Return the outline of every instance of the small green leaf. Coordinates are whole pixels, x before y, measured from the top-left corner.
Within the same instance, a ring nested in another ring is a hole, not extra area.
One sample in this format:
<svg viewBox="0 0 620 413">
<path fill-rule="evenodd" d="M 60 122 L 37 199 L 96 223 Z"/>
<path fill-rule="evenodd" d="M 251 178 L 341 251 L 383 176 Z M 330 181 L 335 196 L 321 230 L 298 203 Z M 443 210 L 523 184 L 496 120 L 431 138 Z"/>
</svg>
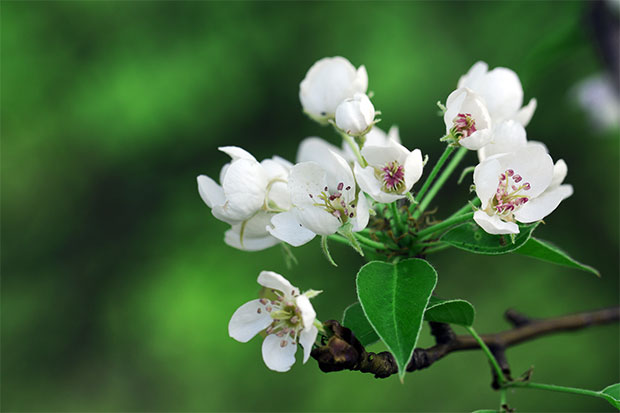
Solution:
<svg viewBox="0 0 620 413">
<path fill-rule="evenodd" d="M 616 408 L 620 410 L 620 383 L 616 383 L 607 387 L 599 392 L 608 401 Z"/>
<path fill-rule="evenodd" d="M 368 321 L 363 311 L 359 302 L 355 302 L 346 308 L 343 315 L 342 325 L 352 330 L 356 337 L 364 347 L 368 346 L 378 341 L 379 337 Z"/>
<path fill-rule="evenodd" d="M 473 325 L 475 314 L 474 307 L 468 302 L 461 299 L 447 300 L 431 297 L 425 312 L 424 317 L 426 321 L 430 321 L 467 326 Z"/>
<path fill-rule="evenodd" d="M 578 269 L 592 273 L 599 277 L 600 277 L 600 273 L 594 268 L 576 261 L 560 249 L 548 242 L 532 237 L 514 253 L 516 253 L 535 258 L 544 261 L 560 265 Z"/>
<path fill-rule="evenodd" d="M 321 238 L 321 244 L 322 250 L 325 256 L 328 260 L 334 267 L 338 267 L 338 266 L 333 259 L 329 251 L 328 244 L 328 237 L 324 235 Z"/>
<path fill-rule="evenodd" d="M 433 267 L 425 260 L 413 258 L 404 260 L 396 264 L 373 261 L 363 266 L 358 273 L 356 281 L 359 301 L 366 317 L 372 326 L 394 357 L 397 363 L 401 382 L 403 381 L 407 365 L 412 356 L 421 330 L 424 312 L 437 281 L 437 274 Z"/>
<path fill-rule="evenodd" d="M 351 223 L 347 221 L 347 223 L 343 225 L 338 229 L 337 233 L 345 237 L 349 242 L 352 248 L 356 251 L 362 256 L 364 256 L 364 253 L 359 243 L 355 237 L 353 233 L 353 228 Z"/>
<path fill-rule="evenodd" d="M 514 238 L 514 243 L 509 235 L 495 235 L 489 234 L 474 222 L 467 222 L 450 230 L 441 237 L 441 241 L 445 242 L 457 248 L 471 252 L 480 254 L 495 255 L 508 253 L 518 249 L 527 242 L 538 223 L 523 225 L 525 224 L 519 224 L 520 232 Z"/>
</svg>

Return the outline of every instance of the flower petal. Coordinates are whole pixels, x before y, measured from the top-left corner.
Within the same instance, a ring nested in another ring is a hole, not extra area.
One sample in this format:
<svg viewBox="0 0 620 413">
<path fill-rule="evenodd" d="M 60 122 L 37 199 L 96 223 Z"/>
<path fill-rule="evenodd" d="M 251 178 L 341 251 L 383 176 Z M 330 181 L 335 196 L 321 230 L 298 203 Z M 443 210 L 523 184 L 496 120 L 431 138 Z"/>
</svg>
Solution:
<svg viewBox="0 0 620 413">
<path fill-rule="evenodd" d="M 519 229 L 518 225 L 512 222 L 506 222 L 502 220 L 496 215 L 489 216 L 486 212 L 479 210 L 474 213 L 474 219 L 477 224 L 489 234 L 519 234 Z"/>
<path fill-rule="evenodd" d="M 337 153 L 341 151 L 339 148 L 318 137 L 307 137 L 300 144 L 297 153 L 297 163 L 312 161 L 315 162 L 319 162 L 325 159 L 326 156 L 330 156 L 330 150 Z"/>
<path fill-rule="evenodd" d="M 364 145 L 361 151 L 362 156 L 365 158 L 369 165 L 378 168 L 384 167 L 387 163 L 395 161 L 402 165 L 410 153 L 411 152 L 399 143 L 393 142 L 391 144 L 382 146 L 376 146 Z"/>
<path fill-rule="evenodd" d="M 295 362 L 295 358 L 294 356 L 298 346 L 292 344 L 292 340 L 288 335 L 281 338 L 274 334 L 270 334 L 264 339 L 262 346 L 262 353 L 263 359 L 268 368 L 275 371 L 282 372 L 288 371 Z M 282 347 L 283 342 L 287 343 Z"/>
<path fill-rule="evenodd" d="M 217 184 L 214 180 L 209 177 L 205 175 L 199 175 L 197 179 L 199 193 L 205 204 L 211 208 L 215 205 L 223 205 L 226 201 L 224 191 L 221 186 Z"/>
<path fill-rule="evenodd" d="M 495 125 L 493 131 L 493 137 L 492 141 L 478 150 L 478 157 L 480 161 L 482 161 L 490 156 L 502 153 L 506 153 L 513 152 L 526 146 L 527 144 L 526 132 L 523 126 L 519 123 L 513 120 L 508 120 Z"/>
<path fill-rule="evenodd" d="M 227 201 L 226 209 L 229 216 L 242 220 L 247 219 L 262 208 L 265 199 L 266 189 L 268 183 L 268 179 L 265 172 L 262 167 L 258 162 L 245 159 L 239 159 L 231 163 L 224 177 L 222 184 Z"/>
<path fill-rule="evenodd" d="M 516 121 L 520 123 L 525 127 L 528 125 L 537 107 L 537 100 L 534 98 L 532 98 L 527 105 L 523 107 L 519 110 L 514 118 Z"/>
<path fill-rule="evenodd" d="M 266 229 L 272 236 L 293 246 L 297 247 L 305 244 L 314 238 L 316 234 L 302 226 L 298 221 L 295 214 L 291 211 L 274 215 L 271 219 L 271 226 L 267 226 Z"/>
<path fill-rule="evenodd" d="M 497 67 L 487 73 L 479 88 L 473 89 L 485 99 L 491 117 L 495 120 L 511 119 L 521 107 L 523 102 L 523 91 L 521 83 L 516 73 L 508 68 L 501 67 Z"/>
<path fill-rule="evenodd" d="M 364 194 L 360 192 L 359 196 L 358 203 L 356 207 L 356 214 L 353 220 L 353 231 L 357 232 L 365 229 L 368 224 L 369 220 L 369 207 L 368 202 Z"/>
<path fill-rule="evenodd" d="M 304 351 L 303 363 L 306 363 L 310 356 L 312 348 L 318 334 L 318 328 L 313 325 L 311 327 L 306 329 L 302 330 L 299 336 L 299 342 L 302 346 Z"/>
<path fill-rule="evenodd" d="M 263 310 L 259 298 L 246 303 L 239 307 L 232 316 L 228 326 L 229 335 L 234 339 L 243 343 L 247 342 L 257 334 L 268 327 L 273 321 L 269 313 Z"/>
<path fill-rule="evenodd" d="M 301 316 L 304 328 L 306 329 L 310 327 L 313 323 L 316 317 L 316 313 L 308 297 L 304 295 L 300 295 L 296 297 L 296 304 L 301 312 Z"/>
<path fill-rule="evenodd" d="M 258 251 L 266 249 L 277 244 L 282 241 L 270 235 L 268 235 L 261 237 L 256 237 L 252 238 L 244 236 L 243 243 L 241 242 L 240 233 L 232 229 L 225 231 L 224 240 L 226 244 L 234 248 L 245 251 Z"/>
<path fill-rule="evenodd" d="M 239 147 L 233 146 L 224 146 L 217 149 L 227 154 L 231 157 L 233 161 L 239 159 L 244 159 L 257 162 L 256 161 L 255 157 L 250 154 L 250 153 Z"/>
<path fill-rule="evenodd" d="M 491 130 L 487 128 L 478 130 L 470 135 L 459 140 L 459 143 L 464 147 L 470 150 L 478 150 L 486 145 L 491 141 L 492 137 Z"/>
<path fill-rule="evenodd" d="M 285 278 L 281 275 L 272 271 L 262 271 L 259 275 L 257 281 L 259 284 L 267 288 L 274 289 L 282 292 L 288 297 L 293 297 L 299 294 L 299 290 L 295 287 Z"/>
<path fill-rule="evenodd" d="M 424 163 L 421 151 L 418 149 L 414 149 L 407 157 L 404 164 L 404 170 L 405 190 L 408 192 L 411 188 L 422 176 Z"/>
<path fill-rule="evenodd" d="M 466 87 L 475 90 L 479 88 L 485 76 L 488 71 L 488 64 L 482 61 L 478 61 L 470 68 L 468 72 L 459 79 L 457 88 Z"/>
<path fill-rule="evenodd" d="M 473 177 L 476 193 L 481 201 L 481 209 L 486 209 L 490 200 L 496 193 L 499 182 L 499 177 L 502 171 L 500 162 L 494 157 L 485 160 L 475 167 Z"/>
<path fill-rule="evenodd" d="M 564 160 L 560 158 L 555 164 L 553 170 L 553 178 L 548 188 L 554 188 L 562 184 L 567 174 L 567 166 Z"/>
<path fill-rule="evenodd" d="M 518 210 L 514 212 L 515 219 L 523 223 L 529 223 L 539 221 L 548 215 L 559 206 L 560 202 L 573 194 L 573 187 L 570 185 L 561 185 L 559 187 L 546 191 L 541 195 L 530 200 Z"/>
<path fill-rule="evenodd" d="M 515 152 L 503 155 L 499 155 L 496 159 L 500 162 L 503 172 L 509 169 L 513 169 L 515 174 L 519 174 L 522 178 L 524 183 L 529 183 L 531 188 L 524 194 L 530 198 L 536 198 L 546 190 L 552 181 L 554 164 L 551 158 L 547 153 L 545 149 L 538 145 L 527 145 L 526 147 Z"/>
</svg>

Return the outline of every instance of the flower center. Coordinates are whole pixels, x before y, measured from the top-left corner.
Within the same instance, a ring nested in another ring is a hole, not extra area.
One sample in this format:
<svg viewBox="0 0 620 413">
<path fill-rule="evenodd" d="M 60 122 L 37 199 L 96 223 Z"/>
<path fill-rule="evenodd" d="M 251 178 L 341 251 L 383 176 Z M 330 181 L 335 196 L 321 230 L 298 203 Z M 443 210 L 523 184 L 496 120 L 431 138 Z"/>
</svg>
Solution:
<svg viewBox="0 0 620 413">
<path fill-rule="evenodd" d="M 303 328 L 303 324 L 301 315 L 301 311 L 294 301 L 289 300 L 283 296 L 278 290 L 272 290 L 277 296 L 275 300 L 270 300 L 262 297 L 259 301 L 261 306 L 257 310 L 258 313 L 265 311 L 271 315 L 272 322 L 265 331 L 268 334 L 274 334 L 279 337 L 283 338 L 280 346 L 285 347 L 290 341 L 292 345 L 295 345 L 300 332 Z"/>
<path fill-rule="evenodd" d="M 320 207 L 339 219 L 343 224 L 347 222 L 349 218 L 353 218 L 355 215 L 355 203 L 347 203 L 342 191 L 350 191 L 352 187 L 348 186 L 344 187 L 344 183 L 340 182 L 337 186 L 337 190 L 332 194 L 327 186 L 324 189 L 320 194 L 316 195 L 309 194 L 310 198 L 320 201 L 313 204 Z"/>
<path fill-rule="evenodd" d="M 520 184 L 523 179 L 520 175 L 516 174 L 513 169 L 507 169 L 504 173 L 500 174 L 498 186 L 494 197 L 491 206 L 497 214 L 512 221 L 512 214 L 522 205 L 529 201 L 529 196 L 523 195 L 522 191 L 528 191 L 531 187 L 529 183 L 527 182 Z"/>
<path fill-rule="evenodd" d="M 458 139 L 466 138 L 473 134 L 476 130 L 475 120 L 470 113 L 465 114 L 459 113 L 453 120 L 453 127 L 451 130 L 452 134 Z"/>
<path fill-rule="evenodd" d="M 376 174 L 378 179 L 382 181 L 382 187 L 385 192 L 391 192 L 402 193 L 405 187 L 404 174 L 404 168 L 396 161 L 388 162 L 383 168 L 376 170 Z"/>
</svg>

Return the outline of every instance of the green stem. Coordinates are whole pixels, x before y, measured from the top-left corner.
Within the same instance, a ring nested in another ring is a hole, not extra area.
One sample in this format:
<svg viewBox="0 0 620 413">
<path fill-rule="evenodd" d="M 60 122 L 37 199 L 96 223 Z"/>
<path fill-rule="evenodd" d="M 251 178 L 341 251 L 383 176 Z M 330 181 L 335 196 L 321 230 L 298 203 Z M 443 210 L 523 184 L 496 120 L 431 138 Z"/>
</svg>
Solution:
<svg viewBox="0 0 620 413">
<path fill-rule="evenodd" d="M 507 410 L 503 407 L 507 405 L 507 392 L 506 388 L 502 388 L 501 390 L 500 388 L 500 403 L 499 412 L 503 413 Z"/>
<path fill-rule="evenodd" d="M 497 376 L 498 383 L 502 386 L 506 383 L 502 370 L 497 361 L 484 341 L 476 332 L 472 327 L 465 327 L 466 329 L 472 336 L 480 346 L 483 352 L 488 359 Z"/>
<path fill-rule="evenodd" d="M 505 384 L 505 387 L 511 387 L 528 388 L 559 392 L 575 394 L 596 397 L 604 399 L 608 401 L 613 404 L 614 400 L 612 396 L 606 394 L 598 391 L 594 391 L 585 389 L 568 387 L 549 384 L 538 383 L 528 382 L 510 382 Z"/>
<path fill-rule="evenodd" d="M 368 164 L 361 154 L 359 146 L 357 144 L 353 138 L 347 134 L 343 132 L 339 131 L 339 132 L 343 138 L 345 140 L 352 150 L 357 158 L 359 163 L 362 168 L 364 168 L 368 166 Z"/>
<path fill-rule="evenodd" d="M 424 183 L 420 191 L 416 194 L 415 201 L 411 206 L 413 212 L 413 208 L 418 204 L 429 188 L 436 175 L 437 175 L 443 165 L 447 160 L 455 148 L 453 146 L 447 145 L 442 155 L 433 168 L 430 174 Z"/>
<path fill-rule="evenodd" d="M 480 199 L 476 197 L 471 201 L 458 210 L 449 217 L 450 218 L 469 212 L 472 210 L 472 205 L 478 207 L 479 207 L 481 203 Z"/>
<path fill-rule="evenodd" d="M 375 249 L 384 250 L 388 249 L 388 247 L 382 243 L 369 239 L 357 233 L 353 233 L 356 239 L 362 244 L 364 244 Z"/>
<path fill-rule="evenodd" d="M 424 198 L 418 205 L 413 215 L 413 219 L 418 219 L 430 203 L 452 173 L 466 154 L 468 150 L 467 148 L 461 147 L 457 152 L 448 165 L 444 170 L 438 179 Z"/>
<path fill-rule="evenodd" d="M 336 242 L 342 244 L 346 245 L 351 246 L 351 244 L 349 240 L 342 236 L 337 234 L 333 234 L 328 236 L 328 239 Z M 375 249 L 370 247 L 366 245 L 361 245 L 361 247 L 370 251 L 374 251 Z"/>
<path fill-rule="evenodd" d="M 461 215 L 458 215 L 447 219 L 439 223 L 426 228 L 417 232 L 418 239 L 422 239 L 425 237 L 436 233 L 454 225 L 470 220 L 473 216 L 475 212 L 472 212 Z"/>
<path fill-rule="evenodd" d="M 398 209 L 397 202 L 391 202 L 390 207 L 398 233 L 399 234 L 406 232 L 406 230 L 404 224 L 403 224 L 401 215 Z"/>
<path fill-rule="evenodd" d="M 441 243 L 443 244 L 435 247 L 433 247 L 429 248 L 423 251 L 424 255 L 428 255 L 434 253 L 439 252 L 443 250 L 447 249 L 451 247 L 451 245 L 446 243 Z"/>
</svg>

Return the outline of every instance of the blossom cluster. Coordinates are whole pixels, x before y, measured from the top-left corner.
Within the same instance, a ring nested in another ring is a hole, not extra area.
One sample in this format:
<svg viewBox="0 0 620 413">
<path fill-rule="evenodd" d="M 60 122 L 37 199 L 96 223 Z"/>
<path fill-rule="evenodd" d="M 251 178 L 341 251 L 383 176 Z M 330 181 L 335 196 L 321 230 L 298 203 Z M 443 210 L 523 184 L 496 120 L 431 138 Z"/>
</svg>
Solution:
<svg viewBox="0 0 620 413">
<path fill-rule="evenodd" d="M 401 143 L 398 127 L 393 126 L 387 133 L 377 127 L 376 112 L 368 93 L 368 75 L 364 66 L 356 68 L 343 56 L 318 60 L 309 70 L 300 84 L 299 97 L 304 113 L 322 125 L 332 125 L 343 141 L 337 145 L 317 137 L 308 137 L 301 141 L 294 164 L 279 156 L 260 161 L 243 149 L 233 146 L 218 148 L 232 159 L 221 168 L 219 183 L 204 174 L 197 177 L 200 196 L 216 218 L 231 225 L 224 238 L 227 244 L 238 249 L 253 251 L 265 249 L 282 242 L 296 247 L 307 243 L 317 236 L 326 237 L 339 233 L 352 240 L 372 222 L 370 218 L 385 209 L 385 204 L 393 204 L 392 216 L 397 215 L 407 200 L 416 206 L 413 187 L 422 177 L 425 161 L 420 149 L 410 150 Z M 568 168 L 562 158 L 554 163 L 544 143 L 528 140 L 525 128 L 535 112 L 537 101 L 533 98 L 523 107 L 523 88 L 515 71 L 501 67 L 490 70 L 485 62 L 477 62 L 462 77 L 442 108 L 446 135 L 441 139 L 451 146 L 477 151 L 478 163 L 473 172 L 473 186 L 480 203 L 473 214 L 474 221 L 489 234 L 519 234 L 519 223 L 531 223 L 542 220 L 573 192 L 572 185 L 563 184 Z M 268 367 L 277 371 L 287 371 L 293 363 L 297 343 L 302 345 L 306 362 L 318 332 L 315 312 L 308 299 L 317 294 L 313 291 L 302 294 L 280 275 L 272 272 L 262 272 L 257 281 L 272 293 L 245 304 L 237 310 L 230 321 L 229 335 L 244 343 L 260 332 L 264 331 L 263 357 Z M 414 237 L 419 224 L 409 225 L 420 217 L 407 217 L 404 232 Z"/>
</svg>

